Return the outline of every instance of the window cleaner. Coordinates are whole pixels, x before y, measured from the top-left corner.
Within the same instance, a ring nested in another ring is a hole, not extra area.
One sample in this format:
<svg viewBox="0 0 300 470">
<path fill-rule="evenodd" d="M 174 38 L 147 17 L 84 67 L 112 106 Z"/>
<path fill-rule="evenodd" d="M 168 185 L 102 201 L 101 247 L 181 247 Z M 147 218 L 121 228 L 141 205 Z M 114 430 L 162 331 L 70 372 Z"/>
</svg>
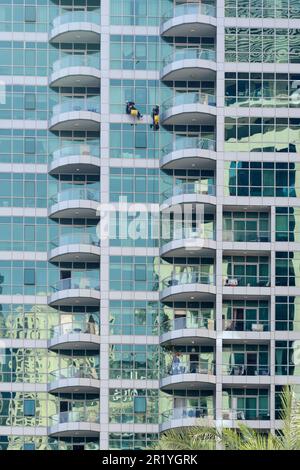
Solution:
<svg viewBox="0 0 300 470">
<path fill-rule="evenodd" d="M 159 119 L 160 121 L 159 112 L 159 106 L 157 105 L 155 105 L 152 110 L 152 113 L 151 113 L 153 124 L 152 122 L 151 128 L 152 126 L 154 130 L 158 130 L 159 128 Z"/>
<path fill-rule="evenodd" d="M 132 101 L 128 101 L 126 104 L 126 114 L 133 116 L 131 117 L 135 117 L 138 119 L 142 119 L 143 117 L 143 116 L 136 107 L 134 102 Z"/>
</svg>

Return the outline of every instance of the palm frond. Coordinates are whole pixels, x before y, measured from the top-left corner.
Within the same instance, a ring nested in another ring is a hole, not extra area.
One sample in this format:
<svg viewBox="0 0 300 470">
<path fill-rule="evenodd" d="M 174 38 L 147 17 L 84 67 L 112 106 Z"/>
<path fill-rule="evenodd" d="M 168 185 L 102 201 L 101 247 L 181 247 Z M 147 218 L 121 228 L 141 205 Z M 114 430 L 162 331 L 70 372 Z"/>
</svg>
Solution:
<svg viewBox="0 0 300 470">
<path fill-rule="evenodd" d="M 294 391 L 291 387 L 285 387 L 285 388 L 281 395 L 281 406 L 282 410 L 280 413 L 280 418 L 282 421 L 282 428 L 279 436 L 278 437 L 281 443 L 282 449 L 287 450 L 300 450 L 300 406 L 299 402 L 296 398 Z"/>
<path fill-rule="evenodd" d="M 281 406 L 282 410 L 280 416 L 282 423 L 282 428 L 279 433 L 275 435 L 270 432 L 263 434 L 240 422 L 236 429 L 221 429 L 210 427 L 200 426 L 178 428 L 167 431 L 162 435 L 158 443 L 154 448 L 158 450 L 208 450 L 216 448 L 227 450 L 300 450 L 300 403 L 297 399 L 291 387 L 286 387 L 281 395 Z"/>
</svg>

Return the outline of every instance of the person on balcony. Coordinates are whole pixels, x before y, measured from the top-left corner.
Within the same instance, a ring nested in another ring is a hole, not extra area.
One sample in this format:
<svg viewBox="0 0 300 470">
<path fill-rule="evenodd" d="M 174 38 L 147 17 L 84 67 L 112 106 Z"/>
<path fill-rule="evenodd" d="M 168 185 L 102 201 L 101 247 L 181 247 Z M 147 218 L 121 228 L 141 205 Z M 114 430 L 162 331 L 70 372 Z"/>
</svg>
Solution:
<svg viewBox="0 0 300 470">
<path fill-rule="evenodd" d="M 180 356 L 180 352 L 175 352 L 173 356 L 171 368 L 171 374 L 174 375 L 181 373 L 182 371 L 181 361 Z"/>
</svg>

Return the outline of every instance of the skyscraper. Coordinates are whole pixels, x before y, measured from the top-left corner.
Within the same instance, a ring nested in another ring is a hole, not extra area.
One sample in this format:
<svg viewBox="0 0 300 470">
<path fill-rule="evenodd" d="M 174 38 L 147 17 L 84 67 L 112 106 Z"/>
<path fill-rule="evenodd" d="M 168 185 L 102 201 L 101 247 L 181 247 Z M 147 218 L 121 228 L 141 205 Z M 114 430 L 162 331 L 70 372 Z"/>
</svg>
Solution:
<svg viewBox="0 0 300 470">
<path fill-rule="evenodd" d="M 299 176 L 300 132 L 300 6 L 298 0 L 208 0 L 200 1 L 142 0 L 0 0 L 0 448 L 25 450 L 138 449 L 152 445 L 166 429 L 199 424 L 235 427 L 240 420 L 263 432 L 280 428 L 280 394 L 285 384 L 300 385 L 300 227 Z"/>
</svg>

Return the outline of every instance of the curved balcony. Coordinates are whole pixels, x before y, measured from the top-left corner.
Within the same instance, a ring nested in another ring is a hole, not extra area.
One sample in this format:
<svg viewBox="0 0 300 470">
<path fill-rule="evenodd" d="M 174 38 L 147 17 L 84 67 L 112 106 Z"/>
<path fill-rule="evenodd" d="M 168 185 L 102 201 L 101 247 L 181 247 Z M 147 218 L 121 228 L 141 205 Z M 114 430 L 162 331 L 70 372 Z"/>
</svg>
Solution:
<svg viewBox="0 0 300 470">
<path fill-rule="evenodd" d="M 186 37 L 191 36 L 207 36 L 205 37 L 215 36 L 216 30 L 216 6 L 207 4 L 200 2 L 202 3 L 184 3 L 175 5 L 173 9 L 164 16 L 161 28 L 161 34 L 167 36 L 182 36 Z"/>
<path fill-rule="evenodd" d="M 48 258 L 52 262 L 72 262 L 75 258 L 76 261 L 95 262 L 99 262 L 100 252 L 100 241 L 97 235 L 86 232 L 80 233 L 62 234 L 51 242 L 51 247 Z"/>
<path fill-rule="evenodd" d="M 194 426 L 198 426 L 213 427 L 215 424 L 215 420 L 213 411 L 206 408 L 198 407 L 176 407 L 162 413 L 162 422 L 160 425 L 160 431 L 162 432 L 171 429 L 181 427 Z"/>
<path fill-rule="evenodd" d="M 160 253 L 161 256 L 176 257 L 185 257 L 190 255 L 194 256 L 196 253 L 198 256 L 200 251 L 203 256 L 213 256 L 216 249 L 215 232 L 205 228 L 205 223 L 199 227 L 182 226 L 174 229 L 167 238 L 163 238 L 166 234 L 162 233 Z M 163 233 L 166 228 L 167 227 L 163 227 Z"/>
<path fill-rule="evenodd" d="M 62 131 L 67 130 L 71 131 L 75 130 L 86 131 L 98 131 L 100 127 L 100 97 L 96 97 L 96 99 L 85 99 L 77 98 L 73 99 L 71 98 L 64 102 L 53 107 L 52 114 L 49 125 L 50 131 Z"/>
<path fill-rule="evenodd" d="M 188 362 L 172 364 L 162 370 L 162 375 L 160 381 L 160 387 L 163 389 L 182 389 L 180 388 L 188 389 L 201 386 L 212 389 L 216 382 L 215 372 L 215 368 L 214 364 L 210 364 L 194 361 L 186 361 Z"/>
<path fill-rule="evenodd" d="M 163 60 L 163 66 L 161 74 L 161 80 L 179 81 L 182 80 L 184 81 L 195 80 L 214 80 L 215 78 L 217 68 L 216 61 L 216 53 L 213 49 L 190 48 L 184 48 L 180 49 L 176 49 Z"/>
<path fill-rule="evenodd" d="M 161 325 L 160 340 L 160 344 L 178 345 L 182 344 L 186 345 L 191 343 L 194 344 L 212 344 L 216 338 L 215 321 L 212 319 L 203 318 L 200 314 L 198 317 L 182 317 L 169 320 L 165 322 Z"/>
<path fill-rule="evenodd" d="M 95 10 L 93 11 L 75 11 L 67 12 L 55 18 L 52 23 L 48 41 L 55 43 L 99 43 L 100 41 L 101 30 L 100 26 L 101 22 L 101 18 L 99 10 Z"/>
<path fill-rule="evenodd" d="M 79 87 L 100 87 L 100 58 L 99 54 L 91 54 L 87 55 L 83 54 L 77 55 L 68 55 L 54 62 L 52 66 L 52 72 L 49 78 L 49 86 L 56 87 L 74 87 L 74 84 Z"/>
<path fill-rule="evenodd" d="M 96 217 L 97 210 L 99 206 L 99 197 L 100 199 L 99 191 L 91 190 L 86 187 L 81 187 L 63 190 L 59 192 L 50 199 L 49 216 L 56 218 L 92 218 Z"/>
<path fill-rule="evenodd" d="M 160 293 L 160 297 L 162 301 L 183 301 L 212 299 L 216 292 L 215 281 L 215 276 L 198 270 L 187 272 L 175 273 L 165 278 L 162 282 L 162 289 Z"/>
<path fill-rule="evenodd" d="M 70 278 L 62 279 L 51 287 L 52 293 L 49 297 L 49 304 L 54 306 L 63 305 L 88 305 L 99 305 L 100 297 L 100 286 L 99 273 L 84 272 L 76 272 L 75 276 Z"/>
<path fill-rule="evenodd" d="M 50 158 L 50 162 L 48 168 L 48 172 L 51 174 L 66 174 L 85 173 L 83 174 L 99 173 L 100 169 L 100 144 L 78 143 L 80 144 L 73 144 L 60 148 L 53 152 Z"/>
<path fill-rule="evenodd" d="M 167 125 L 196 124 L 205 124 L 209 125 L 215 123 L 216 113 L 216 96 L 211 94 L 196 92 L 189 92 L 177 94 L 163 103 L 161 120 L 163 124 Z"/>
<path fill-rule="evenodd" d="M 95 322 L 83 320 L 70 323 L 65 323 L 51 327 L 51 338 L 48 343 L 48 348 L 53 349 L 76 349 L 79 345 L 81 349 L 92 349 L 100 345 L 100 340 L 99 333 L 100 335 L 99 326 Z"/>
<path fill-rule="evenodd" d="M 216 142 L 212 139 L 197 137 L 183 137 L 173 141 L 162 148 L 161 153 L 160 164 L 162 168 L 171 169 L 189 169 L 208 168 L 210 169 L 214 168 L 216 159 Z"/>
<path fill-rule="evenodd" d="M 195 204 L 199 203 L 205 205 L 206 211 L 209 212 L 215 212 L 216 198 L 214 193 L 213 195 L 213 188 L 203 184 L 198 180 L 194 182 L 189 182 L 178 184 L 178 190 L 176 185 L 173 191 L 169 192 L 170 196 L 162 202 L 160 206 L 160 210 L 163 211 L 168 210 L 171 206 L 175 206 L 179 204 Z"/>
<path fill-rule="evenodd" d="M 72 366 L 54 371 L 49 374 L 49 378 L 48 391 L 52 393 L 58 393 L 56 392 L 67 393 L 79 392 L 84 393 L 98 393 L 100 388 L 100 377 L 98 368 L 93 368 L 89 366 L 84 366 L 76 367 Z"/>
<path fill-rule="evenodd" d="M 98 436 L 100 432 L 100 417 L 98 412 L 89 410 L 77 410 L 73 411 L 62 412 L 58 414 L 54 415 L 49 418 L 49 425 L 48 434 L 57 436 L 74 437 L 74 435 L 79 436 L 87 436 L 89 437 Z"/>
<path fill-rule="evenodd" d="M 215 184 L 208 183 L 207 180 L 194 179 L 196 180 L 193 180 L 174 185 L 163 192 L 162 195 L 163 200 L 167 200 L 170 198 L 175 197 L 179 195 L 190 194 L 196 194 L 214 196 L 216 195 L 216 188 Z"/>
</svg>

